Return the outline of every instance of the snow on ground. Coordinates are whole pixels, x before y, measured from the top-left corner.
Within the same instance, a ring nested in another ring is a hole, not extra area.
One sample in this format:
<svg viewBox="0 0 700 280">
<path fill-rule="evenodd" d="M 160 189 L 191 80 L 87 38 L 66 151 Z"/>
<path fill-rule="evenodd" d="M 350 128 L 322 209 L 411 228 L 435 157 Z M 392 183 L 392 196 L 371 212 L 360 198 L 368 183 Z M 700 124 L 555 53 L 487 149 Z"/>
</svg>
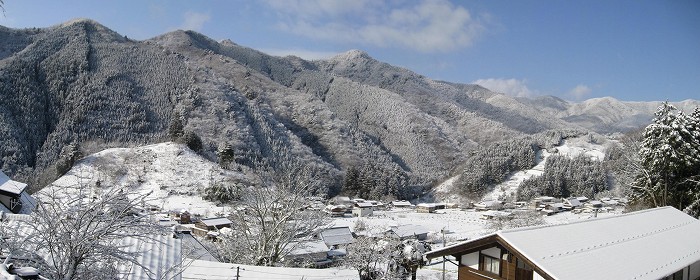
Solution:
<svg viewBox="0 0 700 280">
<path fill-rule="evenodd" d="M 254 181 L 243 174 L 220 169 L 218 165 L 202 158 L 182 145 L 173 143 L 164 143 L 140 147 L 109 149 L 89 156 L 81 160 L 65 175 L 53 183 L 58 186 L 67 186 L 79 184 L 94 186 L 96 181 L 100 179 L 102 185 L 126 186 L 135 192 L 141 193 L 152 192 L 153 203 L 165 210 L 186 210 L 206 217 L 225 212 L 225 208 L 217 206 L 210 202 L 202 200 L 199 191 L 213 182 L 229 180 Z M 481 219 L 482 213 L 472 210 L 449 209 L 441 210 L 436 213 L 418 213 L 411 209 L 394 209 L 385 211 L 375 211 L 374 216 L 361 218 L 348 216 L 332 219 L 330 226 L 348 226 L 352 231 L 361 219 L 371 234 L 378 234 L 393 226 L 413 224 L 425 227 L 429 232 L 429 239 L 437 242 L 432 249 L 441 248 L 442 236 L 441 230 L 445 230 L 445 239 L 448 245 L 465 240 L 470 240 L 489 233 L 487 220 Z M 356 271 L 336 268 L 326 269 L 273 268 L 249 267 L 239 265 L 196 261 L 183 274 L 183 279 L 216 279 L 220 276 L 229 278 L 235 275 L 235 268 L 239 266 L 248 270 L 242 270 L 241 275 L 254 275 L 270 279 L 301 279 L 301 275 L 309 279 L 357 279 Z M 543 172 L 544 164 L 549 153 L 542 150 L 540 162 L 532 169 L 515 173 L 500 188 L 502 193 L 492 193 L 491 196 L 515 192 L 519 183 L 528 178 L 539 175 Z M 567 141 L 557 149 L 558 153 L 572 156 L 582 153 L 602 158 L 602 147 Z M 432 280 L 442 279 L 442 263 L 439 259 L 418 270 L 417 279 Z M 565 212 L 544 218 L 547 224 L 560 224 L 590 218 L 590 214 L 576 214 Z M 457 268 L 453 263 L 446 262 L 446 279 L 457 279 Z M 435 189 L 449 195 L 452 183 L 458 178 L 454 176 Z M 599 213 L 598 217 L 612 215 L 616 213 Z"/>
<path fill-rule="evenodd" d="M 484 196 L 483 201 L 494 200 L 504 200 L 508 197 L 514 197 L 515 193 L 522 182 L 533 177 L 543 175 L 547 158 L 553 154 L 563 155 L 571 158 L 584 154 L 596 160 L 603 161 L 605 154 L 605 146 L 597 143 L 591 143 L 583 137 L 575 138 L 564 140 L 562 145 L 553 148 L 549 151 L 545 150 L 538 151 L 537 156 L 537 164 L 531 169 L 516 172 L 511 175 L 502 183 L 496 185 L 492 191 Z"/>
<path fill-rule="evenodd" d="M 205 217 L 213 216 L 217 213 L 223 213 L 225 209 L 201 198 L 200 191 L 212 183 L 232 180 L 247 181 L 253 181 L 243 174 L 222 169 L 216 164 L 201 157 L 181 144 L 167 142 L 163 143 L 133 148 L 118 148 L 108 149 L 88 156 L 79 161 L 69 172 L 53 183 L 57 186 L 68 186 L 80 184 L 92 187 L 99 179 L 101 186 L 111 186 L 128 187 L 133 193 L 144 193 L 153 192 L 149 197 L 153 205 L 165 210 L 186 210 L 194 214 L 199 214 Z"/>
<path fill-rule="evenodd" d="M 526 170 L 516 172 L 511 175 L 502 183 L 495 186 L 493 190 L 484 196 L 483 200 L 487 201 L 490 200 L 504 200 L 508 197 L 514 197 L 520 184 L 524 181 L 533 177 L 542 175 L 544 171 L 546 160 L 551 154 L 545 150 L 541 150 L 536 153 L 537 163 L 533 168 Z"/>
</svg>

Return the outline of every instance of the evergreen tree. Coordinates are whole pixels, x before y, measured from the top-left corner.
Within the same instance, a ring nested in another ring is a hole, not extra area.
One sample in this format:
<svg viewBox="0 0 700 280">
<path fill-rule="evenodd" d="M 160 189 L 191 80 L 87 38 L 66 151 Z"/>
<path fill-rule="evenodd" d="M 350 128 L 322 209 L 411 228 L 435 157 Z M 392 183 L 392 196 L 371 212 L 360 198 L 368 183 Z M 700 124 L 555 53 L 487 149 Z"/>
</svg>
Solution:
<svg viewBox="0 0 700 280">
<path fill-rule="evenodd" d="M 229 164 L 234 161 L 234 156 L 235 156 L 233 147 L 229 144 L 222 144 L 224 145 L 220 145 L 218 151 L 217 149 L 217 154 L 219 161 L 219 165 L 224 168 L 228 168 Z"/>
<path fill-rule="evenodd" d="M 180 138 L 184 136 L 184 126 L 180 115 L 179 112 L 175 111 L 172 115 L 170 125 L 169 123 L 168 132 L 169 137 L 170 135 L 171 141 L 179 141 Z"/>
<path fill-rule="evenodd" d="M 641 163 L 641 167 L 636 186 L 633 190 L 635 194 L 635 199 L 646 201 L 656 206 L 664 206 L 669 205 L 682 209 L 693 203 L 693 199 L 698 195 L 698 184 L 692 179 L 698 175 L 700 164 L 700 140 L 698 128 L 697 111 L 690 115 L 685 115 L 666 101 L 658 109 L 653 123 L 646 127 L 639 152 Z"/>
</svg>

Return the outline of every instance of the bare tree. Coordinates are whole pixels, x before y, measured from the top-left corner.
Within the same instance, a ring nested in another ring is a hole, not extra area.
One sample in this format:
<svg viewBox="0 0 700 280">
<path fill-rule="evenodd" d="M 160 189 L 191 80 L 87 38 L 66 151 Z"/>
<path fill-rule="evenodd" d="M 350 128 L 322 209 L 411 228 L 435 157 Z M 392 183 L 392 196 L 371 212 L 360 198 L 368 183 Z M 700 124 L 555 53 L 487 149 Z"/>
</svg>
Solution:
<svg viewBox="0 0 700 280">
<path fill-rule="evenodd" d="M 141 252 L 130 250 L 122 241 L 126 239 L 133 239 L 151 242 L 154 234 L 162 234 L 164 229 L 153 222 L 150 216 L 141 213 L 141 206 L 145 203 L 147 194 L 128 194 L 124 189 L 110 188 L 100 189 L 101 193 L 96 193 L 81 183 L 75 186 L 63 187 L 50 186 L 37 196 L 38 202 L 36 210 L 26 219 L 19 221 L 17 226 L 12 228 L 19 231 L 5 236 L 10 239 L 12 253 L 32 260 L 41 271 L 52 279 L 105 279 L 119 277 L 119 265 L 134 265 L 144 268 L 137 260 Z"/>
<path fill-rule="evenodd" d="M 263 173 L 263 186 L 251 186 L 244 190 L 238 209 L 230 217 L 235 225 L 231 230 L 225 231 L 220 235 L 221 245 L 218 252 L 226 259 L 233 262 L 269 266 L 280 262 L 294 247 L 298 240 L 307 239 L 327 223 L 325 214 L 320 211 L 307 210 L 307 198 L 313 195 L 318 186 L 315 170 L 294 157 L 291 152 L 282 145 L 278 143 L 273 145 L 272 156 L 266 161 L 257 163 L 257 169 Z"/>
<path fill-rule="evenodd" d="M 391 258 L 392 253 L 392 249 L 398 246 L 399 241 L 391 239 L 379 240 L 370 237 L 360 236 L 351 244 L 347 245 L 347 255 L 343 261 L 343 266 L 354 269 L 358 272 L 358 275 L 361 280 L 377 279 L 381 277 L 386 278 L 387 268 Z"/>
<path fill-rule="evenodd" d="M 410 275 L 412 280 L 416 280 L 417 269 L 425 264 L 425 260 L 422 255 L 431 250 L 431 246 L 426 242 L 413 239 L 407 239 L 397 244 L 395 248 L 392 250 L 391 263 L 389 272 L 403 279 Z"/>
</svg>

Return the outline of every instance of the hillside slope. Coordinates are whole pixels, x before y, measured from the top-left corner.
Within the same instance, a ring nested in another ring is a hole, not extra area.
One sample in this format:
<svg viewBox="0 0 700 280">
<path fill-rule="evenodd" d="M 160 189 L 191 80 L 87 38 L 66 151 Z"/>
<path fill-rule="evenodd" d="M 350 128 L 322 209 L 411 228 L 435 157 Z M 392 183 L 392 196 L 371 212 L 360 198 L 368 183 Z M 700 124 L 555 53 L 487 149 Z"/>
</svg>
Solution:
<svg viewBox="0 0 700 280">
<path fill-rule="evenodd" d="M 346 170 L 358 169 L 380 195 L 407 195 L 447 177 L 476 149 L 495 141 L 560 129 L 592 130 L 608 133 L 633 128 L 650 119 L 655 104 L 627 103 L 610 99 L 573 103 L 554 98 L 523 99 L 492 92 L 483 87 L 432 80 L 416 73 L 375 60 L 362 51 L 352 50 L 327 60 L 306 61 L 297 57 L 276 57 L 227 41 L 218 42 L 193 31 L 175 31 L 144 41 L 130 40 L 91 20 L 77 20 L 47 28 L 21 29 L 0 28 L 0 142 L 0 168 L 13 177 L 26 181 L 36 190 L 56 178 L 56 163 L 65 147 L 78 144 L 88 153 L 112 147 L 127 147 L 168 141 L 168 125 L 179 114 L 186 130 L 202 138 L 201 156 L 216 163 L 218 148 L 229 146 L 235 151 L 232 169 L 254 166 L 254 161 L 270 161 L 281 147 L 318 173 L 329 194 L 340 193 Z"/>
</svg>

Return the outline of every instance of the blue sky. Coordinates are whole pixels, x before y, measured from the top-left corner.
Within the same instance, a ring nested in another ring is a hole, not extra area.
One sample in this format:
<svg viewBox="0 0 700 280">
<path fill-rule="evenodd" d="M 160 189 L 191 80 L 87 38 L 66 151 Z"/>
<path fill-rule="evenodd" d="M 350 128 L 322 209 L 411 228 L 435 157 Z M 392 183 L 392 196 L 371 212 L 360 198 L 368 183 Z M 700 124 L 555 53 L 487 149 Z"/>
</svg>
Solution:
<svg viewBox="0 0 700 280">
<path fill-rule="evenodd" d="M 217 40 L 230 39 L 236 43 L 276 55 L 294 54 L 309 59 L 324 58 L 352 49 L 362 49 L 376 59 L 407 68 L 431 78 L 462 83 L 478 83 L 496 91 L 518 96 L 553 95 L 572 101 L 607 96 L 629 101 L 700 99 L 700 1 L 675 0 L 671 1 L 621 0 L 561 1 L 539 0 L 508 1 L 492 0 L 461 1 L 355 0 L 161 1 L 131 0 L 109 1 L 81 0 L 4 0 L 5 13 L 0 18 L 0 25 L 17 28 L 51 26 L 76 18 L 91 18 L 122 34 L 134 39 L 145 39 L 176 29 L 195 30 Z"/>
</svg>

